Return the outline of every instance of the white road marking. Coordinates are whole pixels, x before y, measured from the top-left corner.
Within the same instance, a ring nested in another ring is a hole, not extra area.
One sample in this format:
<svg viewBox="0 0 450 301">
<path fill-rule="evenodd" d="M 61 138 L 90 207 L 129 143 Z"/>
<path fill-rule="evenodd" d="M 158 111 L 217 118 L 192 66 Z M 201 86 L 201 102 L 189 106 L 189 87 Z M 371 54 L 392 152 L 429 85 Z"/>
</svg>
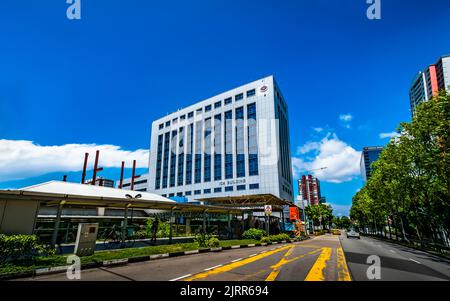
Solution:
<svg viewBox="0 0 450 301">
<path fill-rule="evenodd" d="M 241 260 L 244 258 L 240 258 L 230 261 L 233 263 Z"/>
<path fill-rule="evenodd" d="M 222 264 L 220 264 L 209 268 L 203 269 L 206 271 L 207 271 L 220 267 L 224 265 Z"/>
<path fill-rule="evenodd" d="M 247 257 L 252 257 L 257 255 L 257 253 L 253 254 L 252 254 Z"/>
<path fill-rule="evenodd" d="M 170 281 L 176 281 L 187 277 L 192 276 L 192 274 L 189 274 L 179 277 L 169 280 Z"/>
<path fill-rule="evenodd" d="M 418 264 L 422 264 L 420 262 L 411 258 L 409 258 L 410 260 Z"/>
<path fill-rule="evenodd" d="M 393 250 L 390 250 L 390 252 L 395 253 L 397 253 Z"/>
</svg>

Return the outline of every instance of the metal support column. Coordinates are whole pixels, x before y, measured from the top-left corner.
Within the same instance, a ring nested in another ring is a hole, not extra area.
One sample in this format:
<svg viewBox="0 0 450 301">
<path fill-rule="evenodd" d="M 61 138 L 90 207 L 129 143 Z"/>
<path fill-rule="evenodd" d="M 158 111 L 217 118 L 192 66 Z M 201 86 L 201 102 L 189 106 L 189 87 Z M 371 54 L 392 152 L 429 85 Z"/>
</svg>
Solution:
<svg viewBox="0 0 450 301">
<path fill-rule="evenodd" d="M 170 215 L 169 226 L 170 224 L 169 239 L 169 244 L 172 244 L 173 236 L 173 228 L 172 230 L 173 224 L 173 209 L 175 208 L 171 208 Z"/>
<path fill-rule="evenodd" d="M 282 231 L 280 232 L 284 232 L 285 230 L 285 220 L 284 211 L 284 207 L 282 206 L 281 216 L 282 220 Z"/>
<path fill-rule="evenodd" d="M 65 202 L 66 201 L 61 201 L 59 205 L 58 206 L 55 223 L 54 226 L 52 237 L 51 246 L 53 249 L 56 245 L 59 228 L 62 212 L 63 206 Z"/>
<path fill-rule="evenodd" d="M 206 210 L 204 210 L 203 215 L 203 229 L 202 229 L 204 234 L 206 234 Z"/>
<path fill-rule="evenodd" d="M 125 208 L 124 213 L 124 219 L 122 231 L 122 243 L 125 243 L 127 231 L 128 223 L 128 209 L 129 205 L 128 204 Z"/>
</svg>

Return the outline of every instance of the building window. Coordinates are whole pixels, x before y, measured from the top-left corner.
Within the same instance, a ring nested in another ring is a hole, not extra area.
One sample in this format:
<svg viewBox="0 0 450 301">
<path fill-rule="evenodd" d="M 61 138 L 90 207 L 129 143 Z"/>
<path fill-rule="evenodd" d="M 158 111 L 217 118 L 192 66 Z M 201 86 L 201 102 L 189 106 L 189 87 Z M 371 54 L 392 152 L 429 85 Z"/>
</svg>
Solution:
<svg viewBox="0 0 450 301">
<path fill-rule="evenodd" d="M 250 90 L 246 92 L 247 98 L 255 96 L 255 93 L 256 95 L 255 89 L 251 89 L 253 90 Z"/>
<path fill-rule="evenodd" d="M 225 179 L 229 179 L 233 178 L 233 164 L 232 131 L 233 127 L 232 122 L 232 111 L 228 111 L 226 112 L 225 113 L 225 125 L 224 129 L 225 149 Z"/>
<path fill-rule="evenodd" d="M 177 131 L 172 131 L 172 142 L 171 147 L 170 166 L 170 180 L 169 185 L 170 187 L 174 187 L 175 185 L 175 180 L 176 162 L 176 158 L 177 142 L 176 144 L 177 138 Z"/>
<path fill-rule="evenodd" d="M 177 195 L 177 196 L 182 197 L 183 193 L 182 195 L 182 192 L 178 192 Z"/>
<path fill-rule="evenodd" d="M 186 165 L 186 177 L 185 181 L 186 185 L 190 185 L 192 182 L 192 177 L 193 157 L 193 124 L 190 124 L 187 128 L 187 144 Z"/>
<path fill-rule="evenodd" d="M 236 187 L 238 191 L 240 191 L 245 190 L 246 186 L 247 185 L 237 185 L 237 187 Z"/>
<path fill-rule="evenodd" d="M 242 93 L 235 95 L 235 101 L 239 101 L 243 99 L 243 93 Z"/>
<path fill-rule="evenodd" d="M 214 188 L 214 193 L 218 193 L 222 192 L 222 188 L 220 187 L 216 188 Z"/>
<path fill-rule="evenodd" d="M 172 124 L 174 124 L 178 122 L 178 118 L 174 118 L 172 121 Z"/>
<path fill-rule="evenodd" d="M 197 195 L 201 194 L 201 190 L 194 190 L 194 195 Z"/>
<path fill-rule="evenodd" d="M 205 112 L 207 112 L 211 111 L 212 106 L 211 105 L 207 105 L 205 108 Z"/>
<path fill-rule="evenodd" d="M 163 123 L 159 125 L 159 129 L 163 129 L 164 127 L 164 123 Z"/>
<path fill-rule="evenodd" d="M 171 122 L 170 124 L 170 121 L 167 121 L 165 124 L 166 127 L 170 126 Z"/>
<path fill-rule="evenodd" d="M 236 153 L 236 170 L 237 174 L 236 175 L 238 178 L 245 177 L 245 165 L 244 142 L 244 112 L 243 107 L 240 107 L 235 110 L 236 126 Z"/>
<path fill-rule="evenodd" d="M 247 117 L 248 129 L 247 127 L 248 135 L 248 150 L 249 158 L 248 156 L 249 171 L 249 175 L 252 176 L 258 175 L 258 151 L 257 134 L 256 111 L 256 104 L 252 103 L 247 106 Z"/>
<path fill-rule="evenodd" d="M 259 184 L 250 184 L 249 187 L 249 189 L 259 189 Z"/>
<path fill-rule="evenodd" d="M 169 193 L 169 197 L 174 197 L 174 193 Z"/>
<path fill-rule="evenodd" d="M 185 195 L 188 196 L 192 195 L 192 191 L 187 191 L 186 190 Z"/>
<path fill-rule="evenodd" d="M 196 114 L 198 115 L 202 113 L 203 109 L 204 108 L 200 108 L 196 110 Z"/>
<path fill-rule="evenodd" d="M 212 134 L 211 118 L 206 118 L 205 121 L 204 143 L 204 148 L 205 146 L 204 153 L 204 182 L 210 182 L 211 180 L 211 143 L 212 137 L 211 132 Z"/>
<path fill-rule="evenodd" d="M 168 183 L 168 170 L 169 166 L 168 165 L 169 161 L 170 141 L 170 132 L 166 132 L 164 138 L 164 144 L 163 163 L 163 168 L 162 187 L 165 188 L 166 188 Z"/>
<path fill-rule="evenodd" d="M 195 183 L 201 183 L 201 176 L 202 172 L 201 168 L 202 154 L 202 134 L 203 128 L 202 121 L 197 121 L 195 127 L 196 127 L 195 132 L 196 130 L 195 141 L 195 151 L 194 174 L 195 180 L 194 178 Z"/>
<path fill-rule="evenodd" d="M 214 104 L 214 108 L 217 108 L 221 107 L 221 101 L 219 101 Z"/>
<path fill-rule="evenodd" d="M 186 118 L 186 115 L 181 115 L 180 117 L 180 121 L 183 120 L 187 119 Z"/>
<path fill-rule="evenodd" d="M 184 165 L 184 129 L 182 126 L 179 130 L 179 134 L 178 149 L 179 149 L 178 156 L 178 168 L 177 179 L 177 183 L 178 187 L 183 185 Z"/>
<path fill-rule="evenodd" d="M 223 179 L 222 178 L 222 149 L 221 151 L 222 143 L 222 133 L 221 129 L 222 121 L 221 123 L 222 118 L 221 114 L 219 114 L 214 116 L 214 179 L 215 181 Z"/>
<path fill-rule="evenodd" d="M 204 189 L 204 194 L 210 194 L 211 193 L 211 189 Z"/>
<path fill-rule="evenodd" d="M 225 192 L 228 192 L 233 191 L 233 186 L 226 186 L 225 188 Z"/>
<path fill-rule="evenodd" d="M 157 155 L 156 172 L 155 185 L 155 189 L 160 189 L 161 181 L 161 173 L 162 157 L 163 137 L 163 135 L 159 135 L 158 138 Z"/>
<path fill-rule="evenodd" d="M 224 101 L 224 104 L 227 105 L 232 103 L 232 97 L 228 97 L 230 98 L 226 98 Z"/>
<path fill-rule="evenodd" d="M 187 117 L 190 118 L 192 118 L 194 114 L 193 112 L 189 112 Z"/>
</svg>

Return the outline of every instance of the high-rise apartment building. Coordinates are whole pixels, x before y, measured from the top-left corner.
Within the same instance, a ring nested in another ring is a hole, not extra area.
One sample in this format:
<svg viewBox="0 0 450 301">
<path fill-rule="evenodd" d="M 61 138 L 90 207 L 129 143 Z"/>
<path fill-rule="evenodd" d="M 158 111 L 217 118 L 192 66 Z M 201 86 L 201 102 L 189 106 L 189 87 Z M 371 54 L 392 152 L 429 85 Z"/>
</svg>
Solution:
<svg viewBox="0 0 450 301">
<path fill-rule="evenodd" d="M 421 103 L 430 100 L 432 97 L 437 95 L 440 90 L 445 90 L 450 91 L 450 55 L 441 57 L 435 64 L 429 66 L 424 70 L 420 72 L 415 78 L 410 89 L 409 96 L 410 94 L 410 101 L 411 111 L 414 116 L 414 114 L 417 106 Z"/>
<path fill-rule="evenodd" d="M 370 178 L 372 170 L 372 166 L 371 168 L 372 163 L 376 161 L 379 157 L 384 148 L 380 146 L 375 146 L 377 147 L 364 147 L 361 156 L 360 165 L 361 175 L 363 179 L 365 182 Z"/>
<path fill-rule="evenodd" d="M 302 200 L 307 200 L 309 205 L 316 205 L 320 203 L 323 198 L 322 199 L 320 188 L 320 182 L 317 178 L 310 175 L 306 176 L 304 174 L 300 180 L 298 180 L 298 184 L 299 198 Z"/>
<path fill-rule="evenodd" d="M 287 104 L 273 76 L 269 76 L 194 104 L 152 122 L 151 145 L 149 163 L 149 191 L 168 197 L 182 196 L 192 201 L 215 197 L 269 194 L 281 199 L 293 201 L 292 175 Z"/>
</svg>

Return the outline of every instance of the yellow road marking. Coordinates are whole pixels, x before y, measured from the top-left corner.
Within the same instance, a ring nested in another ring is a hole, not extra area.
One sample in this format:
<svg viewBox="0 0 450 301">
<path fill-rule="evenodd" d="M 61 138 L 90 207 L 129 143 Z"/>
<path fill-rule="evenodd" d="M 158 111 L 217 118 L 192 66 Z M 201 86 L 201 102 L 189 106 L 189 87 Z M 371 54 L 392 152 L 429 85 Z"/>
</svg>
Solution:
<svg viewBox="0 0 450 301">
<path fill-rule="evenodd" d="M 338 275 L 338 281 L 352 281 L 349 271 L 344 254 L 342 248 L 337 248 L 337 255 Z"/>
<path fill-rule="evenodd" d="M 247 264 L 254 262 L 263 258 L 277 253 L 292 247 L 290 246 L 284 246 L 286 247 L 279 248 L 262 253 L 236 262 L 232 263 L 207 271 L 199 273 L 190 277 L 183 279 L 186 281 L 190 281 L 194 280 L 201 279 L 214 275 L 226 272 Z"/>
<path fill-rule="evenodd" d="M 332 248 L 327 247 L 323 247 L 321 253 L 311 269 L 305 279 L 305 281 L 324 281 L 325 277 L 324 272 L 327 265 L 327 261 L 331 258 L 332 250 Z"/>
<path fill-rule="evenodd" d="M 291 246 L 281 259 L 274 267 L 272 271 L 266 279 L 265 281 L 274 281 L 278 275 L 280 271 L 281 263 L 286 261 L 286 258 L 291 255 L 295 247 L 296 246 Z"/>
<path fill-rule="evenodd" d="M 309 255 L 311 255 L 321 251 L 321 248 L 295 257 L 291 259 L 289 259 L 285 258 L 291 254 L 286 255 L 276 264 L 270 267 L 274 270 L 270 274 L 266 279 L 266 281 L 271 281 L 275 280 L 281 270 L 281 267 L 292 262 L 303 258 Z M 262 272 L 267 270 L 268 269 L 261 271 Z"/>
</svg>

